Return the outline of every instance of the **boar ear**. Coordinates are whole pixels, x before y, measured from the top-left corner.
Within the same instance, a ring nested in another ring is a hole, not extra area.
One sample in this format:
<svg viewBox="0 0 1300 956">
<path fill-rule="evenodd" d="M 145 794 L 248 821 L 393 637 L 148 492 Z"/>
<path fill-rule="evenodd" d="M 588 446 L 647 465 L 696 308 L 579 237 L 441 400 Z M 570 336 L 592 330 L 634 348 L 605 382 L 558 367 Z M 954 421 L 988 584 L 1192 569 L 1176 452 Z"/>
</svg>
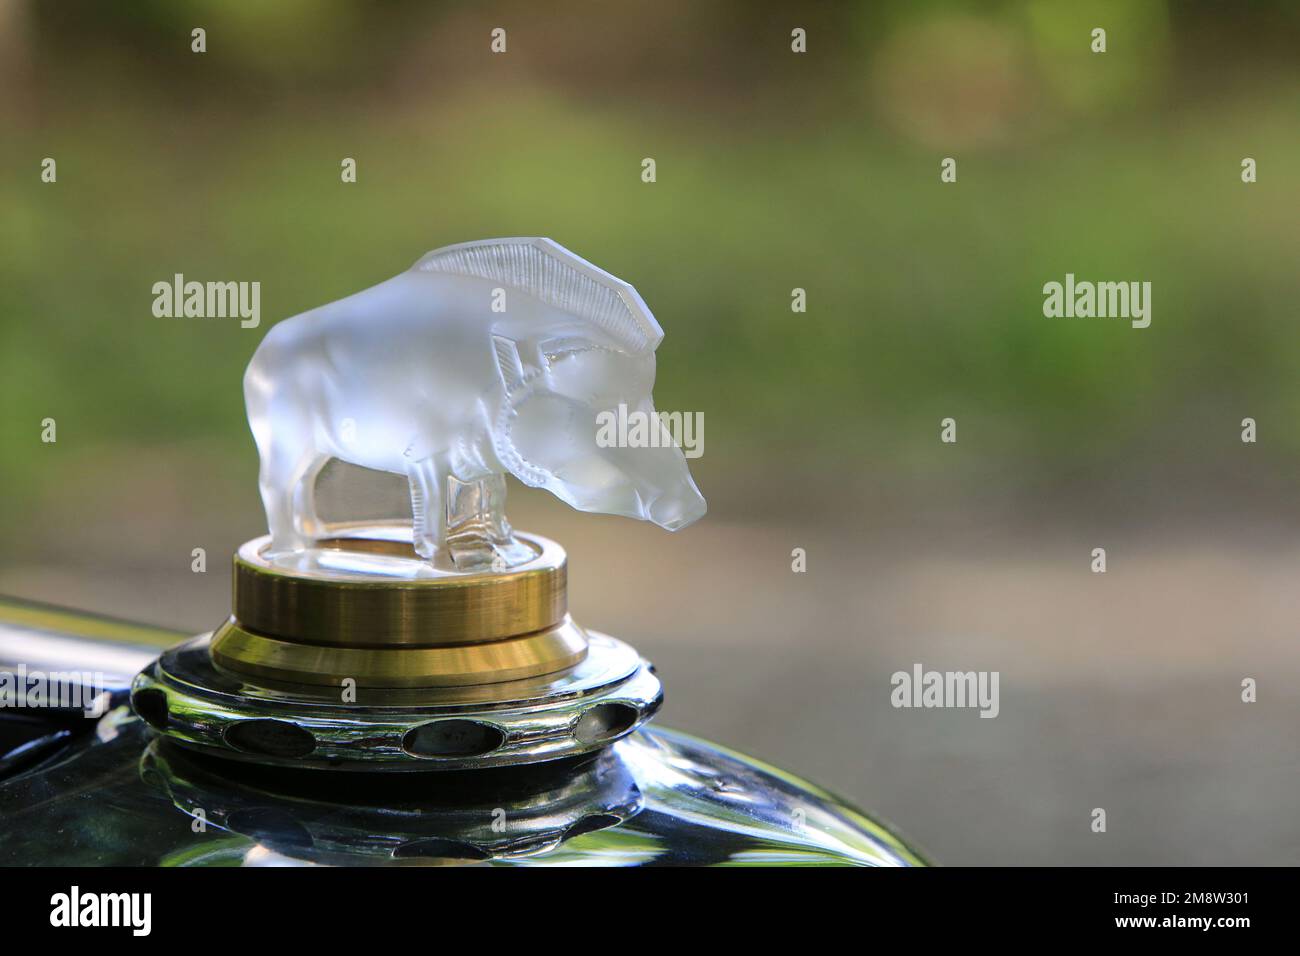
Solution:
<svg viewBox="0 0 1300 956">
<path fill-rule="evenodd" d="M 514 340 L 493 334 L 492 339 L 497 367 L 507 392 L 513 391 L 522 384 L 524 377 L 524 372 L 518 348 Z"/>
</svg>

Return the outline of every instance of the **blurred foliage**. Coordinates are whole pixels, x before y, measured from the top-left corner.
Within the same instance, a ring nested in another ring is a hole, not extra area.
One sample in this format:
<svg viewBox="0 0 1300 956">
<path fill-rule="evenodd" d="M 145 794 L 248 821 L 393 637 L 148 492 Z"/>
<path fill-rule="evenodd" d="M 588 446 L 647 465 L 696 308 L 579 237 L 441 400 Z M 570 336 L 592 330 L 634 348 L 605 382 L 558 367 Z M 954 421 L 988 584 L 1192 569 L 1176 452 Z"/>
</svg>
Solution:
<svg viewBox="0 0 1300 956">
<path fill-rule="evenodd" d="M 1080 468 L 1189 459 L 1234 445 L 1242 416 L 1261 421 L 1260 459 L 1293 466 L 1300 455 L 1296 245 L 1300 19 L 1283 3 L 890 3 L 822 6 L 795 13 L 782 3 L 532 4 L 285 2 L 10 3 L 0 18 L 2 147 L 0 261 L 0 490 L 6 501 L 50 502 L 50 450 L 37 442 L 42 417 L 58 419 L 60 461 L 105 468 L 106 454 L 184 442 L 253 467 L 238 381 L 269 324 L 387 278 L 435 246 L 492 235 L 548 235 L 636 285 L 665 328 L 658 406 L 706 412 L 705 470 L 785 485 L 802 453 L 826 473 L 846 468 L 930 479 L 954 469 L 937 437 L 939 419 L 952 414 L 982 460 L 1032 481 Z M 1070 272 L 1083 279 L 1152 281 L 1153 325 L 1139 332 L 1123 321 L 1043 318 L 1041 286 Z M 262 328 L 243 331 L 235 320 L 154 319 L 151 284 L 179 272 L 188 278 L 261 281 Z M 489 30 L 508 27 L 509 53 L 489 54 Z M 957 157 L 959 183 L 940 185 L 939 160 Z M 1088 52 L 1092 25 L 1108 28 L 1108 53 Z M 789 52 L 791 26 L 808 29 L 808 55 Z M 1239 162 L 1257 157 L 1261 181 L 1243 186 Z M 39 182 L 43 156 L 58 159 L 58 185 Z M 359 183 L 339 182 L 342 157 L 358 159 Z M 208 53 L 191 54 L 189 30 L 207 28 Z M 808 313 L 790 313 L 791 288 L 808 289 Z M 639 181 L 644 156 L 657 159 L 658 183 Z"/>
</svg>

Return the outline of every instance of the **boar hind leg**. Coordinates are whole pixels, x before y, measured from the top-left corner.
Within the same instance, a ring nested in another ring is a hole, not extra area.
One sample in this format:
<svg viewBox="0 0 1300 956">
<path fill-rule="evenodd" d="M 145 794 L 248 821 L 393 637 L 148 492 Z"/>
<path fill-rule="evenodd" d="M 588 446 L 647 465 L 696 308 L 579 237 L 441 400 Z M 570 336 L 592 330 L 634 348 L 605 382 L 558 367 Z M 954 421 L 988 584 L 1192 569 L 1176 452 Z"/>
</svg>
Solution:
<svg viewBox="0 0 1300 956">
<path fill-rule="evenodd" d="M 437 457 L 432 456 L 407 463 L 407 475 L 410 486 L 413 521 L 413 543 L 416 553 L 429 560 L 433 560 L 442 546 L 445 536 L 445 517 L 442 501 L 442 492 L 447 472 Z"/>
<path fill-rule="evenodd" d="M 297 519 L 297 510 L 301 502 L 300 488 L 309 475 L 313 482 L 319 467 L 314 451 L 296 448 L 275 447 L 262 459 L 259 483 L 265 507 L 272 540 L 272 549 L 276 551 L 289 551 L 302 549 L 308 545 L 310 532 Z"/>
<path fill-rule="evenodd" d="M 323 536 L 324 530 L 316 511 L 315 487 L 318 476 L 329 459 L 328 455 L 318 453 L 304 456 L 308 460 L 293 487 L 293 519 L 297 533 L 307 540 L 317 539 Z"/>
</svg>

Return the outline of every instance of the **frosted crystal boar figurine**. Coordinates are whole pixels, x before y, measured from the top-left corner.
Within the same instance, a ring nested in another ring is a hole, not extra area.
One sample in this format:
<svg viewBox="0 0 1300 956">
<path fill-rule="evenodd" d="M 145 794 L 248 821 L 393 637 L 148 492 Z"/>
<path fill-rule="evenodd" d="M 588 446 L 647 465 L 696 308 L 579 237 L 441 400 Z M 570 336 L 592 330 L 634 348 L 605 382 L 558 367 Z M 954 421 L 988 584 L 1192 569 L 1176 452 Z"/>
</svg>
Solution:
<svg viewBox="0 0 1300 956">
<path fill-rule="evenodd" d="M 427 253 L 408 270 L 372 288 L 281 322 L 269 331 L 250 363 L 244 381 L 248 416 L 260 455 L 260 486 L 275 553 L 302 550 L 327 533 L 314 508 L 314 480 L 330 458 L 407 476 L 411 489 L 414 550 L 439 566 L 454 569 L 512 566 L 532 554 L 514 539 L 503 512 L 506 472 L 530 486 L 545 488 L 576 509 L 644 519 L 674 531 L 701 517 L 706 507 L 679 446 L 601 447 L 597 416 L 621 406 L 654 417 L 655 351 L 664 333 L 634 288 L 545 238 L 510 238 L 461 243 Z"/>
</svg>

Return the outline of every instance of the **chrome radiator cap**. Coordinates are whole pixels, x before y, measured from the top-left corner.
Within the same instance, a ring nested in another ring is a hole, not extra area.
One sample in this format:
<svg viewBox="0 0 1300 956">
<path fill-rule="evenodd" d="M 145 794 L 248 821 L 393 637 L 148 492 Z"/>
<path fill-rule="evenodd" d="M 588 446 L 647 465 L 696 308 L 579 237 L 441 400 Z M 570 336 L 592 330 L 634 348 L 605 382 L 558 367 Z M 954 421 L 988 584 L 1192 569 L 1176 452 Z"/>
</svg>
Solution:
<svg viewBox="0 0 1300 956">
<path fill-rule="evenodd" d="M 649 664 L 624 642 L 582 628 L 567 614 L 565 555 L 558 545 L 535 536 L 518 537 L 536 556 L 507 572 L 443 573 L 431 568 L 412 550 L 409 528 L 386 526 L 354 529 L 352 537 L 332 540 L 277 562 L 267 556 L 269 537 L 248 542 L 234 559 L 234 614 L 222 627 L 169 649 L 140 673 L 131 689 L 134 709 L 159 734 L 183 746 L 243 761 L 346 770 L 456 770 L 505 766 L 577 756 L 605 746 L 651 719 L 662 703 L 662 689 Z"/>
</svg>

